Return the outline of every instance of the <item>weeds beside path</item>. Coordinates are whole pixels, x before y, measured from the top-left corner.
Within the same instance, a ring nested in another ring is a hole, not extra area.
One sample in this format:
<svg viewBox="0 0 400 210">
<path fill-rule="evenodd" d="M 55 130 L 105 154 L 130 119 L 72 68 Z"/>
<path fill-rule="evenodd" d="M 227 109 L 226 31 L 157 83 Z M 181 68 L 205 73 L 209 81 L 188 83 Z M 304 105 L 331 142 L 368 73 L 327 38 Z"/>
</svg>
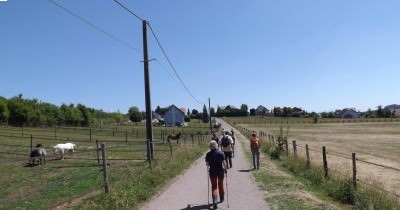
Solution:
<svg viewBox="0 0 400 210">
<path fill-rule="evenodd" d="M 285 172 L 277 167 L 274 162 L 271 161 L 269 157 L 262 153 L 260 159 L 261 165 L 260 170 L 254 172 L 254 176 L 257 182 L 265 193 L 265 199 L 270 205 L 271 209 L 282 210 L 280 209 L 291 210 L 325 210 L 348 209 L 352 209 L 352 207 L 340 204 L 328 198 L 319 195 L 315 195 L 307 190 L 303 184 L 293 176 Z M 250 144 L 248 139 L 237 131 L 236 132 L 237 136 L 240 140 L 241 145 L 244 149 L 247 161 L 250 162 L 251 155 L 250 150 Z"/>
</svg>

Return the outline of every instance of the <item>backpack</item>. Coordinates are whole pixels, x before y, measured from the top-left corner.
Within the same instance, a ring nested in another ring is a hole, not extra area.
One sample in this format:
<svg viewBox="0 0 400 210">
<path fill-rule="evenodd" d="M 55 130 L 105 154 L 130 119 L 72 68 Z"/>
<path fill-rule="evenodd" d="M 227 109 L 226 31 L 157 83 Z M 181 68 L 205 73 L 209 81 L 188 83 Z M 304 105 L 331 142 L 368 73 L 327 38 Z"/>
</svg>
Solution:
<svg viewBox="0 0 400 210">
<path fill-rule="evenodd" d="M 228 136 L 226 136 L 222 138 L 221 144 L 224 148 L 225 147 L 229 146 L 230 142 L 229 141 Z"/>
</svg>

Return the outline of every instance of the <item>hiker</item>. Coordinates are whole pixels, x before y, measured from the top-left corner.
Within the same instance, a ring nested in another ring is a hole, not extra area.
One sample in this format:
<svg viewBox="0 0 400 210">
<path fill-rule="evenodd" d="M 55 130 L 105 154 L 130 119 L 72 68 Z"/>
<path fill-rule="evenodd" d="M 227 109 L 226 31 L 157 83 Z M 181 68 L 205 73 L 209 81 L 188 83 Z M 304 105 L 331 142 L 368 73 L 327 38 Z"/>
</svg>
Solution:
<svg viewBox="0 0 400 210">
<path fill-rule="evenodd" d="M 255 133 L 253 133 L 252 136 L 251 140 L 251 144 L 250 145 L 252 154 L 253 162 L 254 169 L 257 169 L 258 171 L 260 164 L 259 160 L 260 154 L 260 150 L 259 152 L 260 146 L 260 141 L 258 137 L 257 137 Z"/>
<path fill-rule="evenodd" d="M 233 149 L 232 144 L 233 146 L 233 141 L 231 137 L 230 135 L 229 137 L 229 131 L 225 131 L 225 133 L 223 133 L 223 135 L 220 140 L 220 145 L 221 149 L 223 152 L 225 156 L 225 159 L 228 170 L 230 168 L 232 168 L 232 157 Z"/>
<path fill-rule="evenodd" d="M 224 153 L 218 150 L 218 144 L 215 140 L 211 140 L 209 144 L 210 151 L 206 154 L 206 159 L 205 157 L 206 164 L 208 167 L 210 182 L 211 180 L 212 190 L 211 189 L 212 194 L 213 208 L 217 210 L 217 200 L 219 194 L 219 201 L 221 204 L 224 200 L 224 188 L 223 184 L 224 178 L 224 173 L 226 174 L 227 173 Z"/>
<path fill-rule="evenodd" d="M 217 142 L 218 145 L 219 143 L 219 139 L 215 132 L 214 133 L 213 131 L 211 140 L 213 140 Z"/>
<path fill-rule="evenodd" d="M 236 137 L 234 133 L 234 131 L 235 130 L 231 129 L 231 135 L 233 142 L 232 147 L 233 149 L 232 158 L 236 157 L 235 156 L 235 149 Z"/>
</svg>

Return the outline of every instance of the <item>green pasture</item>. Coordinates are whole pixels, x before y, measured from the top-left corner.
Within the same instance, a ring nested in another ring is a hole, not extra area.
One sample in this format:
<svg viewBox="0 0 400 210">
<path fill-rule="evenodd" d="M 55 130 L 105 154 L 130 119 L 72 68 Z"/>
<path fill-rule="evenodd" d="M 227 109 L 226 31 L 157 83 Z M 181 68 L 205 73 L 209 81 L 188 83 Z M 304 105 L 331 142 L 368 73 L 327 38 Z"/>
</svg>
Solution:
<svg viewBox="0 0 400 210">
<path fill-rule="evenodd" d="M 67 128 L 63 127 L 43 128 L 0 127 L 0 209 L 50 209 L 94 192 L 94 197 L 85 198 L 86 203 L 76 205 L 83 205 L 85 209 L 99 209 L 91 200 L 100 196 L 102 200 L 113 199 L 108 201 L 108 206 L 112 205 L 118 208 L 123 204 L 133 207 L 153 195 L 160 187 L 179 173 L 206 150 L 206 142 L 208 130 L 207 124 L 198 123 L 194 126 L 169 128 L 161 127 L 154 127 L 154 159 L 150 170 L 146 152 L 145 133 L 145 127 L 141 125 L 135 126 L 114 126 L 107 128 Z M 104 142 L 106 146 L 107 160 L 109 164 L 109 172 L 111 191 L 107 195 L 103 193 L 103 174 L 98 164 L 96 139 L 100 143 Z M 31 145 L 31 138 L 33 147 L 39 143 L 43 144 L 49 155 L 46 165 L 30 167 L 27 163 Z M 77 151 L 73 154 L 67 154 L 65 160 L 61 160 L 52 154 L 52 148 L 55 144 L 70 142 L 77 144 Z M 168 144 L 166 140 L 166 134 L 182 132 L 181 142 Z M 142 186 L 147 179 L 153 180 L 147 187 L 151 190 L 144 190 L 140 188 L 130 186 L 130 181 L 137 182 L 138 186 Z M 161 170 L 172 165 L 176 170 L 171 171 L 167 170 Z M 152 177 L 156 171 L 158 177 Z M 173 152 L 171 156 L 171 147 Z"/>
</svg>

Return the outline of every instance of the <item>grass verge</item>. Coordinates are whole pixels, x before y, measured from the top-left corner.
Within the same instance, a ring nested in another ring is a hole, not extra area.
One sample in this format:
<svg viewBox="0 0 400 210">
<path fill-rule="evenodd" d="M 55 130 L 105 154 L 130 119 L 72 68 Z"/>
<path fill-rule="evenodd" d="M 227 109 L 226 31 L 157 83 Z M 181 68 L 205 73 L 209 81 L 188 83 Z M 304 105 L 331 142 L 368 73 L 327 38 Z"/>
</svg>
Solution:
<svg viewBox="0 0 400 210">
<path fill-rule="evenodd" d="M 275 161 L 279 167 L 295 175 L 296 179 L 300 181 L 306 189 L 322 196 L 328 196 L 344 204 L 351 204 L 355 209 L 382 210 L 400 210 L 400 203 L 398 198 L 378 190 L 378 187 L 368 186 L 362 184 L 358 184 L 357 188 L 353 186 L 352 180 L 348 177 L 330 172 L 329 178 L 327 180 L 324 176 L 322 167 L 314 166 L 306 167 L 306 160 L 299 158 L 295 158 L 291 156 L 281 156 L 281 158 Z M 263 150 L 264 153 L 269 155 L 271 145 L 265 143 L 266 146 Z"/>
<path fill-rule="evenodd" d="M 199 158 L 207 149 L 206 143 L 203 143 L 198 146 L 190 147 L 183 146 L 178 148 L 172 157 L 163 157 L 156 161 L 155 165 L 152 169 L 148 169 L 146 163 L 141 163 L 115 166 L 111 169 L 110 178 L 112 185 L 111 192 L 107 194 L 102 193 L 86 200 L 74 208 L 77 209 L 137 209 L 140 204 L 150 199 L 154 195 L 173 178 L 182 173 L 182 171 L 189 167 L 193 161 Z M 118 170 L 118 173 L 111 171 L 113 170 Z"/>
</svg>

